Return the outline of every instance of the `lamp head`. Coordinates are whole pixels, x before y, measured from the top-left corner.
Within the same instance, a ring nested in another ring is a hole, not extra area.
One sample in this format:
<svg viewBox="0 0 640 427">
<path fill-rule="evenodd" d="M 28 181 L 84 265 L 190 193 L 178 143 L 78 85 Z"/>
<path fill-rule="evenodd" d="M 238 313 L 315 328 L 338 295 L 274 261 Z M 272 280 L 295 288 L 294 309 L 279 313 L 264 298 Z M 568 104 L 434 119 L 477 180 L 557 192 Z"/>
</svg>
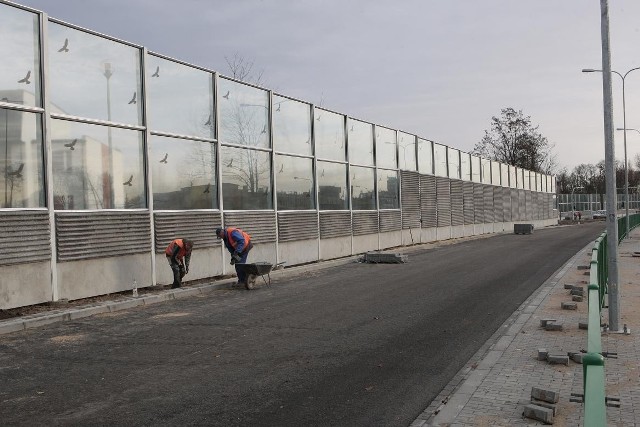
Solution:
<svg viewBox="0 0 640 427">
<path fill-rule="evenodd" d="M 588 68 L 586 69 L 582 69 L 582 72 L 585 73 L 587 73 L 596 72 L 600 70 L 597 70 Z"/>
</svg>

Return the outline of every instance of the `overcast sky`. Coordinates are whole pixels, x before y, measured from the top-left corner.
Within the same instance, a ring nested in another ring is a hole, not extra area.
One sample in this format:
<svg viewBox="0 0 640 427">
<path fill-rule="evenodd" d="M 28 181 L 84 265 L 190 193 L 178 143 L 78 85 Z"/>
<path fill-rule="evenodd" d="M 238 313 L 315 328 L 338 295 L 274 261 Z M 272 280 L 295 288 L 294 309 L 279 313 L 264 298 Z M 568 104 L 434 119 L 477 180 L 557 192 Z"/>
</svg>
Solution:
<svg viewBox="0 0 640 427">
<path fill-rule="evenodd" d="M 583 68 L 602 69 L 599 0 L 280 0 L 23 0 L 16 3 L 41 10 L 58 19 L 147 47 L 152 51 L 230 75 L 225 58 L 237 54 L 255 63 L 255 68 L 264 70 L 263 87 L 360 119 L 408 132 L 470 153 L 501 108 L 512 107 L 528 115 L 553 145 L 559 166 L 572 170 L 576 165 L 604 160 L 602 73 L 580 73 Z M 609 0 L 612 69 L 622 74 L 640 65 L 640 0 Z M 626 77 L 627 127 L 639 129 L 626 134 L 629 161 L 640 153 L 640 69 Z M 614 127 L 623 127 L 621 79 L 613 75 Z M 623 132 L 615 132 L 616 159 L 624 159 Z"/>
</svg>

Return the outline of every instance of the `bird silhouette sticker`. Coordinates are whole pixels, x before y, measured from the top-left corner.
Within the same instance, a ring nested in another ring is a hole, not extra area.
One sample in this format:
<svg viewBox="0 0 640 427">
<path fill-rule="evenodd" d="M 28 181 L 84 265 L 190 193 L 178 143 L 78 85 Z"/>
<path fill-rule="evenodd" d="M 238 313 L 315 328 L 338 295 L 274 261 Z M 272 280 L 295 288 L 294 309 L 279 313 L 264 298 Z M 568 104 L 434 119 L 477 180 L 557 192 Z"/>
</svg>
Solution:
<svg viewBox="0 0 640 427">
<path fill-rule="evenodd" d="M 267 130 L 267 126 L 265 125 L 262 130 L 261 133 L 261 134 L 265 134 Z"/>
<path fill-rule="evenodd" d="M 65 38 L 63 46 L 57 51 L 60 52 L 69 52 L 68 46 L 69 42 L 68 38 Z"/>
<path fill-rule="evenodd" d="M 128 181 L 124 182 L 123 185 L 130 186 L 132 186 L 133 175 L 131 175 Z"/>
<path fill-rule="evenodd" d="M 232 158 L 227 165 L 227 167 L 232 167 L 233 163 L 233 160 L 235 159 Z"/>
<path fill-rule="evenodd" d="M 228 100 L 229 99 L 230 91 L 226 91 L 228 92 L 222 97 Z"/>
<path fill-rule="evenodd" d="M 137 102 L 136 97 L 137 99 L 137 94 L 135 91 L 132 98 L 128 103 L 129 105 L 132 104 L 136 104 Z"/>
<path fill-rule="evenodd" d="M 165 153 L 164 157 L 160 160 L 160 164 L 161 163 L 167 164 L 168 153 Z"/>
<path fill-rule="evenodd" d="M 24 163 L 21 163 L 17 170 L 9 172 L 7 172 L 7 175 L 10 176 L 17 178 L 21 178 L 22 176 L 22 171 L 24 167 Z"/>
<path fill-rule="evenodd" d="M 210 184 L 207 184 L 204 191 L 203 192 L 203 193 L 207 194 L 205 193 L 210 193 Z"/>
<path fill-rule="evenodd" d="M 77 139 L 74 139 L 74 140 L 68 143 L 64 144 L 64 146 L 69 148 L 71 151 L 75 150 L 75 146 L 77 142 Z"/>
<path fill-rule="evenodd" d="M 282 164 L 280 168 L 278 173 L 282 173 L 283 171 L 283 169 L 284 165 Z"/>
<path fill-rule="evenodd" d="M 159 68 L 161 67 L 157 66 L 156 70 L 152 75 L 152 77 L 159 77 Z"/>
<path fill-rule="evenodd" d="M 210 114 L 208 118 L 208 119 L 204 125 L 206 126 L 210 126 L 212 123 L 212 115 Z"/>
<path fill-rule="evenodd" d="M 279 112 L 280 110 L 281 112 L 281 104 L 279 102 L 277 109 L 275 110 Z"/>
<path fill-rule="evenodd" d="M 29 79 L 30 79 L 31 74 L 31 70 L 29 70 L 24 78 L 23 78 L 19 80 L 18 79 L 18 83 L 22 83 L 29 84 L 31 83 Z"/>
</svg>

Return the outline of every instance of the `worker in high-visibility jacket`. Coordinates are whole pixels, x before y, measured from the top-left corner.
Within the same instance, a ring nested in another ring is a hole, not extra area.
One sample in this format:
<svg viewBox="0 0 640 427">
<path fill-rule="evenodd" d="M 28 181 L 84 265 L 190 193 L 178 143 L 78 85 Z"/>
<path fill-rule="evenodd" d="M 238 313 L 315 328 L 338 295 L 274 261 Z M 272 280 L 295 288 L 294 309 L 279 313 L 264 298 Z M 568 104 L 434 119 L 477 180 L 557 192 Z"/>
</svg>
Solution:
<svg viewBox="0 0 640 427">
<path fill-rule="evenodd" d="M 172 241 L 166 248 L 165 253 L 169 264 L 173 272 L 173 282 L 171 288 L 180 288 L 182 284 L 182 279 L 189 271 L 189 265 L 193 247 L 193 243 L 191 240 L 184 238 L 180 238 Z"/>
<path fill-rule="evenodd" d="M 246 263 L 249 252 L 253 246 L 250 235 L 239 228 L 229 227 L 225 229 L 221 228 L 216 228 L 216 236 L 224 241 L 225 246 L 231 255 L 231 264 Z M 235 268 L 238 278 L 238 283 L 246 286 L 247 274 L 236 265 Z"/>
</svg>

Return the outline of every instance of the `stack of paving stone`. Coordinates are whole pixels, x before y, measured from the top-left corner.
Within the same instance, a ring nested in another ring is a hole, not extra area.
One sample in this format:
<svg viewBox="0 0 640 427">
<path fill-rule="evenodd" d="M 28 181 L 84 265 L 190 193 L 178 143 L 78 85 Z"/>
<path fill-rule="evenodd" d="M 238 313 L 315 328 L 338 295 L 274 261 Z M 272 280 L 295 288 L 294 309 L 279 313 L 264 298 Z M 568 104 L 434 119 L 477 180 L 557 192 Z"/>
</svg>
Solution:
<svg viewBox="0 0 640 427">
<path fill-rule="evenodd" d="M 403 254 L 383 253 L 371 252 L 367 252 L 364 257 L 364 262 L 371 263 L 406 263 L 408 259 L 408 256 Z"/>
<path fill-rule="evenodd" d="M 523 416 L 549 424 L 553 424 L 557 409 L 557 403 L 559 399 L 559 393 L 552 391 L 542 389 L 534 386 L 531 391 L 531 403 L 524 406 Z"/>
</svg>

